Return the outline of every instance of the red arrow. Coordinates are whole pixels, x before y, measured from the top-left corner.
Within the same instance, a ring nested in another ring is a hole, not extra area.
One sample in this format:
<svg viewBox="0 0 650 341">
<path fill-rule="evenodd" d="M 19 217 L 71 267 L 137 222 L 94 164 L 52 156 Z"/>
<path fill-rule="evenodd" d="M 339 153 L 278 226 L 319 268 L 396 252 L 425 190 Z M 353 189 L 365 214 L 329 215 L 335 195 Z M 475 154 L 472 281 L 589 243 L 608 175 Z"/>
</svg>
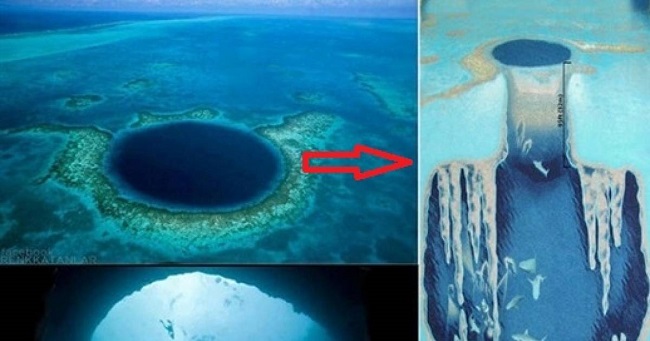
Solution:
<svg viewBox="0 0 650 341">
<path fill-rule="evenodd" d="M 302 156 L 302 169 L 304 173 L 352 173 L 356 181 L 362 180 L 393 171 L 410 166 L 414 163 L 411 159 L 400 156 L 376 149 L 368 147 L 364 145 L 357 144 L 352 151 L 303 151 Z M 361 170 L 359 166 L 314 166 L 310 165 L 310 160 L 327 158 L 332 159 L 359 159 L 363 152 L 377 157 L 392 161 L 391 164 L 363 172 Z"/>
</svg>

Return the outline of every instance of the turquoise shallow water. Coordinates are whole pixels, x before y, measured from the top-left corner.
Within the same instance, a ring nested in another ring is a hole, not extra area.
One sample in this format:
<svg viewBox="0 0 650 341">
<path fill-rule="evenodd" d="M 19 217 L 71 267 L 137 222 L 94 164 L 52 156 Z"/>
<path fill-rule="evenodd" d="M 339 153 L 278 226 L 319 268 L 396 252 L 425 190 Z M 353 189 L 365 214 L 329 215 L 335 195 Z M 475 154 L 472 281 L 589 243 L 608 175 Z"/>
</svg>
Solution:
<svg viewBox="0 0 650 341">
<path fill-rule="evenodd" d="M 405 19 L 326 19 L 291 17 L 226 17 L 149 21 L 0 36 L 0 48 L 9 52 L 0 63 L 0 130 L 44 123 L 97 127 L 119 134 L 142 112 L 165 114 L 209 107 L 222 113 L 216 121 L 246 130 L 281 122 L 284 117 L 310 111 L 332 114 L 342 120 L 341 130 L 325 145 L 332 150 L 347 150 L 360 143 L 415 159 L 416 153 L 416 21 Z M 38 186 L 34 180 L 46 172 L 49 163 L 65 141 L 55 136 L 2 134 L 0 193 L 0 248 L 14 250 L 29 248 L 45 249 L 55 255 L 94 255 L 100 262 L 178 261 L 304 262 L 318 261 L 349 262 L 412 262 L 416 257 L 416 167 L 358 183 L 346 175 L 323 175 L 310 206 L 298 221 L 286 221 L 247 241 L 196 253 L 168 255 L 156 245 L 136 243 L 113 222 L 100 216 L 87 194 L 72 191 L 51 181 Z M 375 92 L 367 86 L 373 83 Z"/>
</svg>

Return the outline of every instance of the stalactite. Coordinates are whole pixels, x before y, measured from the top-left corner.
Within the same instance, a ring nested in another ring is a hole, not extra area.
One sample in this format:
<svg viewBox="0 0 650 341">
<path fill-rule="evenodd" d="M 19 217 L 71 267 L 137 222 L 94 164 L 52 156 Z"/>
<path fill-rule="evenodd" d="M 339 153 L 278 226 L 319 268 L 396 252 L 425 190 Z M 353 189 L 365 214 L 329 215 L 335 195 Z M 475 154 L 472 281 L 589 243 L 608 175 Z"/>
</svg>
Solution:
<svg viewBox="0 0 650 341">
<path fill-rule="evenodd" d="M 459 321 L 459 339 L 462 341 L 467 341 L 468 339 L 468 324 L 466 315 L 464 311 L 461 311 Z"/>
<path fill-rule="evenodd" d="M 454 270 L 454 290 L 450 290 L 450 294 L 455 296 L 455 305 L 462 306 L 466 299 L 463 292 L 464 275 L 466 271 L 474 276 L 473 264 L 486 264 L 486 287 L 484 291 L 485 299 L 488 305 L 487 310 L 488 316 L 485 322 L 488 334 L 494 339 L 498 339 L 500 332 L 498 298 L 498 260 L 496 248 L 497 244 L 496 209 L 496 163 L 494 161 L 470 164 L 454 163 L 437 169 L 440 220 L 439 227 L 445 251 L 445 259 L 448 265 L 453 262 Z M 467 319 L 462 309 L 456 322 L 466 330 L 458 336 L 460 340 L 467 340 Z M 462 196 L 462 180 L 463 176 L 467 201 L 463 203 Z M 467 234 L 470 247 L 463 247 L 463 233 Z M 463 259 L 472 259 L 474 263 L 464 264 Z M 463 216 L 463 205 L 467 207 L 466 216 Z M 464 218 L 467 224 L 463 225 Z"/>
<path fill-rule="evenodd" d="M 584 217 L 588 235 L 588 257 L 591 270 L 596 270 L 596 259 L 597 259 L 603 285 L 601 304 L 604 315 L 610 306 L 608 298 L 611 285 L 610 280 L 611 268 L 610 259 L 612 243 L 615 248 L 621 246 L 622 212 L 623 201 L 625 186 L 625 171 L 611 171 L 603 169 L 596 169 L 585 166 L 578 166 L 582 189 L 583 199 Z"/>
<path fill-rule="evenodd" d="M 448 167 L 440 167 L 437 172 L 438 181 L 439 203 L 440 219 L 439 224 L 442 242 L 444 246 L 446 263 L 450 264 L 451 259 L 450 240 L 450 222 L 449 211 L 450 199 L 449 195 L 450 191 L 450 176 Z"/>
<path fill-rule="evenodd" d="M 464 304 L 463 285 L 464 268 L 463 259 L 463 252 L 461 234 L 463 232 L 462 219 L 462 209 L 461 174 L 464 168 L 459 164 L 455 163 L 450 165 L 449 169 L 451 178 L 450 194 L 451 206 L 452 250 L 455 271 L 454 276 L 454 280 L 457 291 L 457 301 L 460 306 Z"/>
<path fill-rule="evenodd" d="M 496 208 L 496 165 L 483 165 L 483 180 L 484 190 L 483 194 L 484 200 L 484 204 L 482 208 L 482 214 L 484 226 L 486 231 L 485 244 L 488 250 L 487 256 L 488 268 L 488 283 L 492 298 L 492 319 L 494 323 L 492 335 L 494 339 L 498 341 L 500 334 L 499 314 L 498 293 L 498 272 L 497 239 Z"/>
<path fill-rule="evenodd" d="M 472 164 L 467 167 L 466 182 L 466 191 L 468 199 L 468 228 L 469 238 L 472 248 L 472 254 L 475 265 L 479 263 L 480 252 L 481 226 L 481 207 L 482 185 L 482 180 L 480 174 Z"/>
</svg>

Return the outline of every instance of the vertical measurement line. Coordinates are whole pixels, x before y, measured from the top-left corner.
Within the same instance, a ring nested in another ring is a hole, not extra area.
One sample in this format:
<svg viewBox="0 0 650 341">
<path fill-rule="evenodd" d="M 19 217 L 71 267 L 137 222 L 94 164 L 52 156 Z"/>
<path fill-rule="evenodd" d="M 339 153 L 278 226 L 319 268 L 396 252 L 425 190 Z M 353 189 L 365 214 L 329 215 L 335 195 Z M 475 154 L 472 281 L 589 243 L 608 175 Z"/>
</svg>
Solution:
<svg viewBox="0 0 650 341">
<path fill-rule="evenodd" d="M 565 68 L 567 64 L 571 64 L 571 61 L 564 61 L 562 64 L 562 125 L 562 140 L 563 148 L 562 146 L 563 154 L 563 160 L 564 168 L 569 168 L 570 166 L 568 161 L 567 148 L 567 122 L 568 124 L 567 116 L 567 112 L 566 107 L 567 107 L 566 84 L 566 75 Z"/>
</svg>

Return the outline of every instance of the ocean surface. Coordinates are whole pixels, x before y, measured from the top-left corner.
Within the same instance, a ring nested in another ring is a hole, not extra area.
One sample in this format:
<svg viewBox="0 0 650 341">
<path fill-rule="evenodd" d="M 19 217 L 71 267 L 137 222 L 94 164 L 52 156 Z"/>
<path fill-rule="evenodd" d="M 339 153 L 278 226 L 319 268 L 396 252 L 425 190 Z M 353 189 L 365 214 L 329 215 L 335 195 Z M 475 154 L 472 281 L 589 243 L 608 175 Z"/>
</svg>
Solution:
<svg viewBox="0 0 650 341">
<path fill-rule="evenodd" d="M 173 115 L 206 107 L 220 115 L 210 122 L 249 132 L 264 126 L 281 124 L 285 118 L 310 111 L 334 116 L 341 127 L 324 145 L 331 150 L 350 150 L 357 142 L 416 160 L 417 118 L 417 31 L 416 19 L 346 19 L 305 17 L 211 16 L 188 18 L 186 14 L 165 17 L 96 13 L 40 12 L 5 12 L 0 43 L 0 131 L 41 125 L 91 127 L 122 137 L 142 113 L 161 116 Z M 140 240 L 112 220 L 102 216 L 88 191 L 73 190 L 55 181 L 40 181 L 67 141 L 61 134 L 29 133 L 0 133 L 0 249 L 17 251 L 33 249 L 78 260 L 90 255 L 100 262 L 213 261 L 262 262 L 414 262 L 416 255 L 416 167 L 410 168 L 357 183 L 350 175 L 320 175 L 316 189 L 304 199 L 309 204 L 297 220 L 279 221 L 261 233 L 246 240 L 222 244 L 211 249 L 171 255 L 160 245 Z M 155 153 L 174 152 L 162 144 L 141 147 Z"/>
</svg>

